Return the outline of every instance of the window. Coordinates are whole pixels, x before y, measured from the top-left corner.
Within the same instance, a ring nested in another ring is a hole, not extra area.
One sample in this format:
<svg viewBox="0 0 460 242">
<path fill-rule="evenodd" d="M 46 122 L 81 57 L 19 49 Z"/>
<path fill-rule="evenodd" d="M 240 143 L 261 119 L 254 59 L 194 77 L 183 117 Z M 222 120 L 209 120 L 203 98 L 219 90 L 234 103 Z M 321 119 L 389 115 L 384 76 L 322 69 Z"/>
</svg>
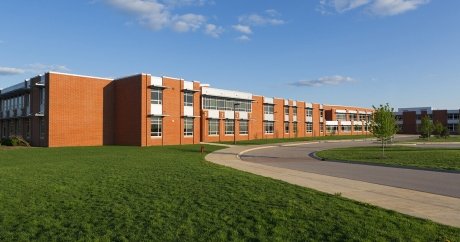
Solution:
<svg viewBox="0 0 460 242">
<path fill-rule="evenodd" d="M 363 121 L 367 121 L 367 115 L 365 114 L 359 114 L 359 120 Z"/>
<path fill-rule="evenodd" d="M 312 117 L 313 110 L 311 109 L 313 108 L 306 108 L 306 117 Z"/>
<path fill-rule="evenodd" d="M 369 130 L 369 125 L 367 123 L 364 127 L 366 132 L 370 131 Z"/>
<path fill-rule="evenodd" d="M 270 121 L 264 121 L 264 130 L 265 134 L 273 134 L 274 132 L 274 122 Z"/>
<path fill-rule="evenodd" d="M 208 130 L 208 135 L 219 135 L 219 120 L 217 119 L 209 119 L 208 124 L 209 125 Z"/>
<path fill-rule="evenodd" d="M 313 123 L 311 122 L 307 122 L 306 125 L 306 133 L 312 133 L 313 129 Z"/>
<path fill-rule="evenodd" d="M 451 120 L 458 120 L 459 118 L 459 114 L 457 113 L 449 113 L 448 115 L 448 119 Z"/>
<path fill-rule="evenodd" d="M 193 136 L 194 124 L 194 119 L 192 118 L 184 118 L 184 136 Z"/>
<path fill-rule="evenodd" d="M 156 137 L 161 137 L 162 135 L 162 118 L 160 117 L 152 117 L 151 120 L 151 136 Z"/>
<path fill-rule="evenodd" d="M 235 108 L 235 111 L 250 112 L 252 112 L 252 101 L 250 100 L 229 99 L 227 98 L 219 97 L 203 96 L 202 101 L 203 109 L 218 110 L 226 111 L 231 111 Z M 235 107 L 234 104 L 240 104 Z"/>
<path fill-rule="evenodd" d="M 320 117 L 323 118 L 324 116 L 324 110 L 322 109 L 320 109 Z"/>
<path fill-rule="evenodd" d="M 354 125 L 354 131 L 362 131 L 362 126 L 360 125 Z"/>
<path fill-rule="evenodd" d="M 239 123 L 239 133 L 240 135 L 244 135 L 248 134 L 248 121 L 246 120 L 240 120 Z"/>
<path fill-rule="evenodd" d="M 346 121 L 346 114 L 344 113 L 336 113 L 336 120 L 341 121 Z"/>
<path fill-rule="evenodd" d="M 184 92 L 184 106 L 188 106 L 193 107 L 193 93 L 189 92 Z"/>
<path fill-rule="evenodd" d="M 351 132 L 351 126 L 347 125 L 345 126 L 346 125 L 342 125 L 341 128 L 342 132 Z"/>
<path fill-rule="evenodd" d="M 298 126 L 297 122 L 294 122 L 293 125 L 293 130 L 294 134 L 297 134 Z"/>
<path fill-rule="evenodd" d="M 448 128 L 451 133 L 454 133 L 458 131 L 458 124 L 448 124 Z"/>
<path fill-rule="evenodd" d="M 40 91 L 40 104 L 44 104 L 45 102 L 45 88 L 41 88 Z"/>
<path fill-rule="evenodd" d="M 234 133 L 234 124 L 235 126 L 234 120 L 226 119 L 225 122 L 225 134 L 228 135 L 233 135 Z"/>
<path fill-rule="evenodd" d="M 336 125 L 328 125 L 327 124 L 326 129 L 328 133 L 333 133 L 337 132 L 338 128 L 338 126 Z"/>
<path fill-rule="evenodd" d="M 274 105 L 266 104 L 264 104 L 264 114 L 273 114 L 274 112 Z"/>
<path fill-rule="evenodd" d="M 397 121 L 402 121 L 402 116 L 400 115 L 395 115 L 396 122 Z"/>
<path fill-rule="evenodd" d="M 293 116 L 297 116 L 297 107 L 293 107 Z"/>
<path fill-rule="evenodd" d="M 324 131 L 324 123 L 320 123 L 320 132 L 323 133 Z"/>
<path fill-rule="evenodd" d="M 418 120 L 421 120 L 421 115 L 416 115 L 416 119 Z"/>
<path fill-rule="evenodd" d="M 284 129 L 285 133 L 290 133 L 289 128 L 289 122 L 284 122 Z"/>
<path fill-rule="evenodd" d="M 151 104 L 162 104 L 163 95 L 163 91 L 160 89 L 155 88 L 157 89 L 152 89 L 151 92 Z"/>
<path fill-rule="evenodd" d="M 353 113 L 350 113 L 349 116 L 351 121 L 357 121 L 357 114 Z"/>
<path fill-rule="evenodd" d="M 44 139 L 45 137 L 45 122 L 44 118 L 40 118 L 39 121 L 39 137 L 40 139 Z"/>
<path fill-rule="evenodd" d="M 284 113 L 285 115 L 289 115 L 289 106 L 284 106 Z"/>
<path fill-rule="evenodd" d="M 28 119 L 24 120 L 25 133 L 25 137 L 26 139 L 30 139 L 30 121 L 31 120 Z"/>
</svg>

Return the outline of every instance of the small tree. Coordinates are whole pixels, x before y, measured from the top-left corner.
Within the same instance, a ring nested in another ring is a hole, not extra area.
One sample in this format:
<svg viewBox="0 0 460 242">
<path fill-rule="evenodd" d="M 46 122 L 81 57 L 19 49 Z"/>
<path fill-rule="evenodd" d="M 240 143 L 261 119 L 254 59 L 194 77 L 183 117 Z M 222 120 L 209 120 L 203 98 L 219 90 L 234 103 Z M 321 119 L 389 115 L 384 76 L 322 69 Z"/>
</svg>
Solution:
<svg viewBox="0 0 460 242">
<path fill-rule="evenodd" d="M 385 147 L 388 141 L 391 140 L 397 131 L 397 127 L 396 120 L 393 113 L 394 109 L 390 107 L 388 103 L 384 104 L 386 105 L 381 105 L 378 107 L 373 106 L 374 110 L 373 117 L 370 122 L 371 122 L 370 128 L 372 133 L 375 137 L 381 141 L 382 147 L 382 157 L 385 157 Z"/>
<path fill-rule="evenodd" d="M 447 139 L 449 137 L 450 133 L 448 127 L 443 126 L 443 128 L 440 134 L 440 137 Z"/>
<path fill-rule="evenodd" d="M 436 121 L 436 123 L 434 125 L 434 133 L 438 139 L 439 138 L 440 138 L 442 133 L 444 129 L 444 127 L 442 123 L 438 121 Z"/>
<path fill-rule="evenodd" d="M 421 133 L 421 137 L 424 138 L 430 138 L 434 128 L 433 125 L 432 121 L 430 120 L 428 116 L 424 116 L 421 121 L 421 125 L 420 127 Z"/>
</svg>

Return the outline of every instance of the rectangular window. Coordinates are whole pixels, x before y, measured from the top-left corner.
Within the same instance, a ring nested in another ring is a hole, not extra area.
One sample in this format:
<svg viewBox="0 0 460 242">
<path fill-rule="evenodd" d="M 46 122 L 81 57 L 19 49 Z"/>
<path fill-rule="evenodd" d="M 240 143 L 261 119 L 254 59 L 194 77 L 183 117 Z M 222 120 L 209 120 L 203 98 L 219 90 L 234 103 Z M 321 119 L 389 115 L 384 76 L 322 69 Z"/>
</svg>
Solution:
<svg viewBox="0 0 460 242">
<path fill-rule="evenodd" d="M 320 123 L 320 132 L 323 133 L 324 131 L 324 123 Z"/>
<path fill-rule="evenodd" d="M 297 116 L 297 107 L 293 107 L 293 116 Z"/>
<path fill-rule="evenodd" d="M 194 119 L 192 118 L 184 118 L 184 136 L 193 136 L 194 124 Z"/>
<path fill-rule="evenodd" d="M 354 125 L 354 131 L 362 131 L 362 126 L 360 125 Z"/>
<path fill-rule="evenodd" d="M 203 109 L 220 110 L 225 111 L 225 110 L 229 111 L 233 111 L 234 107 L 236 111 L 251 112 L 252 110 L 252 104 L 251 100 L 247 100 L 231 99 L 220 97 L 215 97 L 203 96 L 202 101 Z M 236 106 L 235 107 L 235 103 L 240 104 Z"/>
<path fill-rule="evenodd" d="M 455 113 L 452 113 L 448 114 L 448 119 L 451 120 L 458 120 L 459 118 L 459 114 Z"/>
<path fill-rule="evenodd" d="M 285 133 L 290 133 L 289 126 L 289 122 L 284 122 L 284 129 Z"/>
<path fill-rule="evenodd" d="M 451 133 L 454 133 L 458 131 L 458 125 L 460 124 L 448 124 L 448 128 Z"/>
<path fill-rule="evenodd" d="M 324 114 L 324 110 L 322 109 L 320 109 L 320 117 L 323 118 Z"/>
<path fill-rule="evenodd" d="M 44 104 L 45 102 L 45 88 L 41 88 L 40 91 L 40 104 Z"/>
<path fill-rule="evenodd" d="M 338 126 L 336 125 L 327 125 L 326 128 L 327 132 L 330 133 L 336 133 L 338 129 Z"/>
<path fill-rule="evenodd" d="M 293 130 L 294 134 L 297 134 L 298 129 L 298 125 L 297 122 L 294 122 L 293 125 Z"/>
<path fill-rule="evenodd" d="M 44 139 L 45 137 L 45 122 L 44 118 L 40 118 L 39 121 L 39 137 L 40 139 Z"/>
<path fill-rule="evenodd" d="M 351 126 L 347 125 L 346 126 L 344 125 L 341 126 L 341 131 L 344 132 L 351 132 Z"/>
<path fill-rule="evenodd" d="M 265 134 L 273 134 L 274 132 L 274 122 L 270 121 L 264 121 L 264 130 Z"/>
<path fill-rule="evenodd" d="M 208 130 L 208 135 L 219 135 L 219 120 L 217 119 L 209 119 L 208 124 L 209 125 Z"/>
<path fill-rule="evenodd" d="M 336 120 L 339 121 L 346 121 L 346 114 L 344 113 L 336 113 Z"/>
<path fill-rule="evenodd" d="M 264 104 L 264 114 L 273 114 L 274 112 L 274 105 L 266 104 Z"/>
<path fill-rule="evenodd" d="M 246 120 L 240 120 L 239 123 L 239 133 L 240 135 L 244 135 L 248 134 L 248 121 Z"/>
<path fill-rule="evenodd" d="M 161 137 L 162 135 L 162 118 L 160 117 L 152 117 L 151 120 L 151 136 L 156 137 Z"/>
<path fill-rule="evenodd" d="M 312 117 L 313 110 L 311 109 L 313 108 L 306 108 L 306 117 Z"/>
<path fill-rule="evenodd" d="M 351 113 L 349 115 L 351 121 L 357 121 L 357 114 Z"/>
<path fill-rule="evenodd" d="M 226 119 L 225 122 L 225 134 L 228 135 L 233 135 L 234 133 L 234 124 L 235 126 L 234 120 Z"/>
<path fill-rule="evenodd" d="M 193 107 L 193 93 L 189 92 L 184 92 L 184 106 L 188 106 Z"/>
<path fill-rule="evenodd" d="M 25 137 L 26 139 L 30 139 L 30 121 L 31 120 L 28 119 L 24 120 L 25 133 Z"/>
<path fill-rule="evenodd" d="M 162 104 L 163 94 L 163 90 L 156 88 L 152 89 L 151 90 L 151 104 Z"/>
<path fill-rule="evenodd" d="M 284 113 L 285 115 L 289 115 L 289 106 L 284 106 Z"/>
<path fill-rule="evenodd" d="M 313 123 L 311 122 L 307 122 L 306 125 L 306 133 L 312 133 L 313 129 Z"/>
</svg>

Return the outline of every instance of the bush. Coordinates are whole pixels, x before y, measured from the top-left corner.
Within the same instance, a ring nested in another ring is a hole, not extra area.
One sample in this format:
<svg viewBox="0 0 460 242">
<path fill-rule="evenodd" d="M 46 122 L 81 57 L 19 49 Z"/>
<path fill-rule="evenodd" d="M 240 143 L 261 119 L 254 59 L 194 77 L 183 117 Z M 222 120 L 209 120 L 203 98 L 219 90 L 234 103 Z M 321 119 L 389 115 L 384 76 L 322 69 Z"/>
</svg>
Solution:
<svg viewBox="0 0 460 242">
<path fill-rule="evenodd" d="M 450 134 L 449 129 L 446 127 L 444 127 L 440 134 L 440 137 L 444 138 L 448 138 Z"/>
<path fill-rule="evenodd" d="M 1 141 L 1 145 L 8 146 L 21 146 L 30 147 L 30 144 L 25 140 L 22 137 L 18 136 L 13 136 L 9 138 L 3 138 Z"/>
</svg>

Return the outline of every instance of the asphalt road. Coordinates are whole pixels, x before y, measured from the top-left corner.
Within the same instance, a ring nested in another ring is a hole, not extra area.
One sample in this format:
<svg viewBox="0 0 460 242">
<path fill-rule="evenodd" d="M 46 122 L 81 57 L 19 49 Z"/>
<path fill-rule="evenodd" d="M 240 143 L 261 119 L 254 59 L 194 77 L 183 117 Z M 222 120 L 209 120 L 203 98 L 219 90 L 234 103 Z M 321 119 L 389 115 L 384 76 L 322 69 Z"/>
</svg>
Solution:
<svg viewBox="0 0 460 242">
<path fill-rule="evenodd" d="M 278 146 L 250 151 L 240 156 L 241 160 L 277 167 L 302 171 L 331 176 L 356 180 L 378 184 L 414 190 L 458 198 L 460 198 L 460 173 L 454 173 L 430 171 L 411 169 L 346 163 L 325 161 L 320 161 L 310 157 L 309 154 L 313 152 L 332 148 L 362 146 L 371 146 L 376 144 L 366 141 L 362 142 L 340 142 L 316 143 L 304 144 L 296 146 Z M 450 147 L 454 146 L 460 148 L 460 145 L 449 145 Z M 439 145 L 432 145 L 438 147 Z"/>
</svg>

